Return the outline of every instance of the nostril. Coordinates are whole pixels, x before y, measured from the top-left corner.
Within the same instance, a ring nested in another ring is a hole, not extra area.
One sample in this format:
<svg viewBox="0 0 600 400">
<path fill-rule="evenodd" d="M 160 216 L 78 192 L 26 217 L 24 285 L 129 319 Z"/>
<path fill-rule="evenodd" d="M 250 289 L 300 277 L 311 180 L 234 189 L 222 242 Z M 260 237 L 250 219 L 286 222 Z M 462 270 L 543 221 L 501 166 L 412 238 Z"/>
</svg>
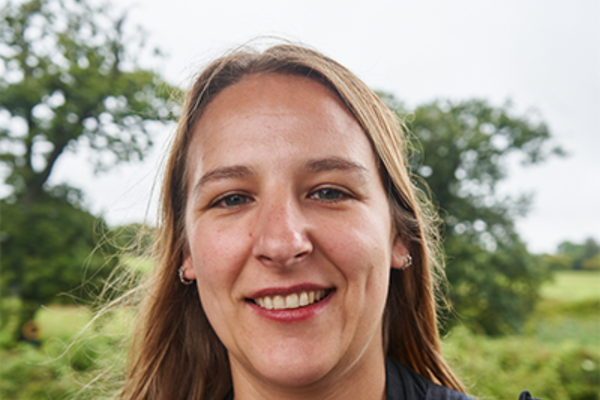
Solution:
<svg viewBox="0 0 600 400">
<path fill-rule="evenodd" d="M 308 251 L 304 251 L 299 253 L 294 256 L 295 259 L 300 259 L 306 257 L 309 253 Z"/>
<path fill-rule="evenodd" d="M 260 255 L 259 258 L 266 261 L 273 261 L 273 259 L 269 257 L 264 255 Z"/>
</svg>

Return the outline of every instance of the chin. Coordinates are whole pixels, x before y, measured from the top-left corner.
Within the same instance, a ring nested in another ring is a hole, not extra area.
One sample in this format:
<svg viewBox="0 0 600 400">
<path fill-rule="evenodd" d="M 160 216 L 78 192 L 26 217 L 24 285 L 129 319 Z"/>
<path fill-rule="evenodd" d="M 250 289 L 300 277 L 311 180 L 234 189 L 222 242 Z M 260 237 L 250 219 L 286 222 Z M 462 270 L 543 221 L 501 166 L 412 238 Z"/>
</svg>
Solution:
<svg viewBox="0 0 600 400">
<path fill-rule="evenodd" d="M 331 369 L 327 367 L 313 362 L 306 362 L 296 362 L 288 363 L 274 367 L 270 367 L 261 374 L 271 382 L 279 386 L 299 388 L 313 386 L 323 379 Z"/>
<path fill-rule="evenodd" d="M 255 364 L 258 373 L 271 382 L 278 385 L 288 387 L 309 387 L 316 384 L 329 374 L 334 367 L 336 362 L 330 361 L 336 358 L 333 355 L 323 351 L 317 352 L 314 348 L 305 350 L 306 346 L 298 346 L 295 351 L 277 351 L 277 348 L 273 348 L 261 357 Z"/>
</svg>

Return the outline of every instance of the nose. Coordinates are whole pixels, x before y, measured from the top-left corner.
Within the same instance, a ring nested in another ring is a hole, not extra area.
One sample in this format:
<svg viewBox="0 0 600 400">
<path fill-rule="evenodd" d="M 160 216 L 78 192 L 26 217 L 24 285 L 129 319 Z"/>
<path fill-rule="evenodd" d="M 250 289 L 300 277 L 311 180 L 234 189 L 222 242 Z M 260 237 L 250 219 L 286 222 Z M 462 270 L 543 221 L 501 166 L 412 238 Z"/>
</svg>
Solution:
<svg viewBox="0 0 600 400">
<path fill-rule="evenodd" d="M 253 249 L 253 256 L 265 265 L 279 267 L 291 267 L 306 259 L 313 252 L 313 244 L 308 236 L 307 223 L 299 205 L 294 199 L 282 196 L 274 201 L 265 202 L 260 209 L 253 233 L 254 240 Z"/>
</svg>

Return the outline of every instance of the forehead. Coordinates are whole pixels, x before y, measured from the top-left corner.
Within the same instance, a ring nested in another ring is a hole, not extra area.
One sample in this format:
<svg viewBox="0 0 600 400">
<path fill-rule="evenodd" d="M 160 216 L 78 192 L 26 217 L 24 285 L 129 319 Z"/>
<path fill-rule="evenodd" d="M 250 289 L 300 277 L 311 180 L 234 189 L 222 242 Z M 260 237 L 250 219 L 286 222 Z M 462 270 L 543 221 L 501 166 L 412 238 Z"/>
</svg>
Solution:
<svg viewBox="0 0 600 400">
<path fill-rule="evenodd" d="M 197 126 L 206 127 L 207 122 L 214 122 L 219 119 L 223 122 L 244 117 L 254 116 L 258 113 L 277 114 L 290 116 L 289 110 L 294 109 L 296 114 L 312 115 L 315 119 L 325 114 L 332 122 L 338 123 L 342 121 L 337 114 L 345 114 L 345 123 L 357 123 L 355 118 L 337 95 L 324 85 L 313 79 L 292 74 L 270 73 L 248 74 L 238 82 L 223 89 L 208 105 L 204 111 Z"/>
<path fill-rule="evenodd" d="M 312 79 L 300 76 L 270 73 L 250 75 L 223 90 L 209 103 L 194 129 L 188 155 L 189 167 L 193 170 L 216 161 L 227 164 L 240 161 L 241 156 L 261 154 L 265 156 L 294 158 L 305 157 L 310 153 L 317 157 L 346 155 L 352 157 L 373 160 L 374 156 L 368 138 L 354 117 L 337 95 L 324 85 Z"/>
</svg>

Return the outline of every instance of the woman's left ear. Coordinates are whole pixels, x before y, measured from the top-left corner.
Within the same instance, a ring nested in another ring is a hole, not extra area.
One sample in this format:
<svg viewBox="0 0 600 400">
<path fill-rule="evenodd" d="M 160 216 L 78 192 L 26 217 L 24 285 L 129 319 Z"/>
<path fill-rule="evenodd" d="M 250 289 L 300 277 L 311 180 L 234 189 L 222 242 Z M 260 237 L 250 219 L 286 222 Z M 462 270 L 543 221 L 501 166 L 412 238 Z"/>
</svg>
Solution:
<svg viewBox="0 0 600 400">
<path fill-rule="evenodd" d="M 392 253 L 391 268 L 396 269 L 402 270 L 406 268 L 408 259 L 409 253 L 408 249 L 404 242 L 400 237 L 401 236 L 396 236 L 393 245 L 392 249 Z"/>
</svg>

